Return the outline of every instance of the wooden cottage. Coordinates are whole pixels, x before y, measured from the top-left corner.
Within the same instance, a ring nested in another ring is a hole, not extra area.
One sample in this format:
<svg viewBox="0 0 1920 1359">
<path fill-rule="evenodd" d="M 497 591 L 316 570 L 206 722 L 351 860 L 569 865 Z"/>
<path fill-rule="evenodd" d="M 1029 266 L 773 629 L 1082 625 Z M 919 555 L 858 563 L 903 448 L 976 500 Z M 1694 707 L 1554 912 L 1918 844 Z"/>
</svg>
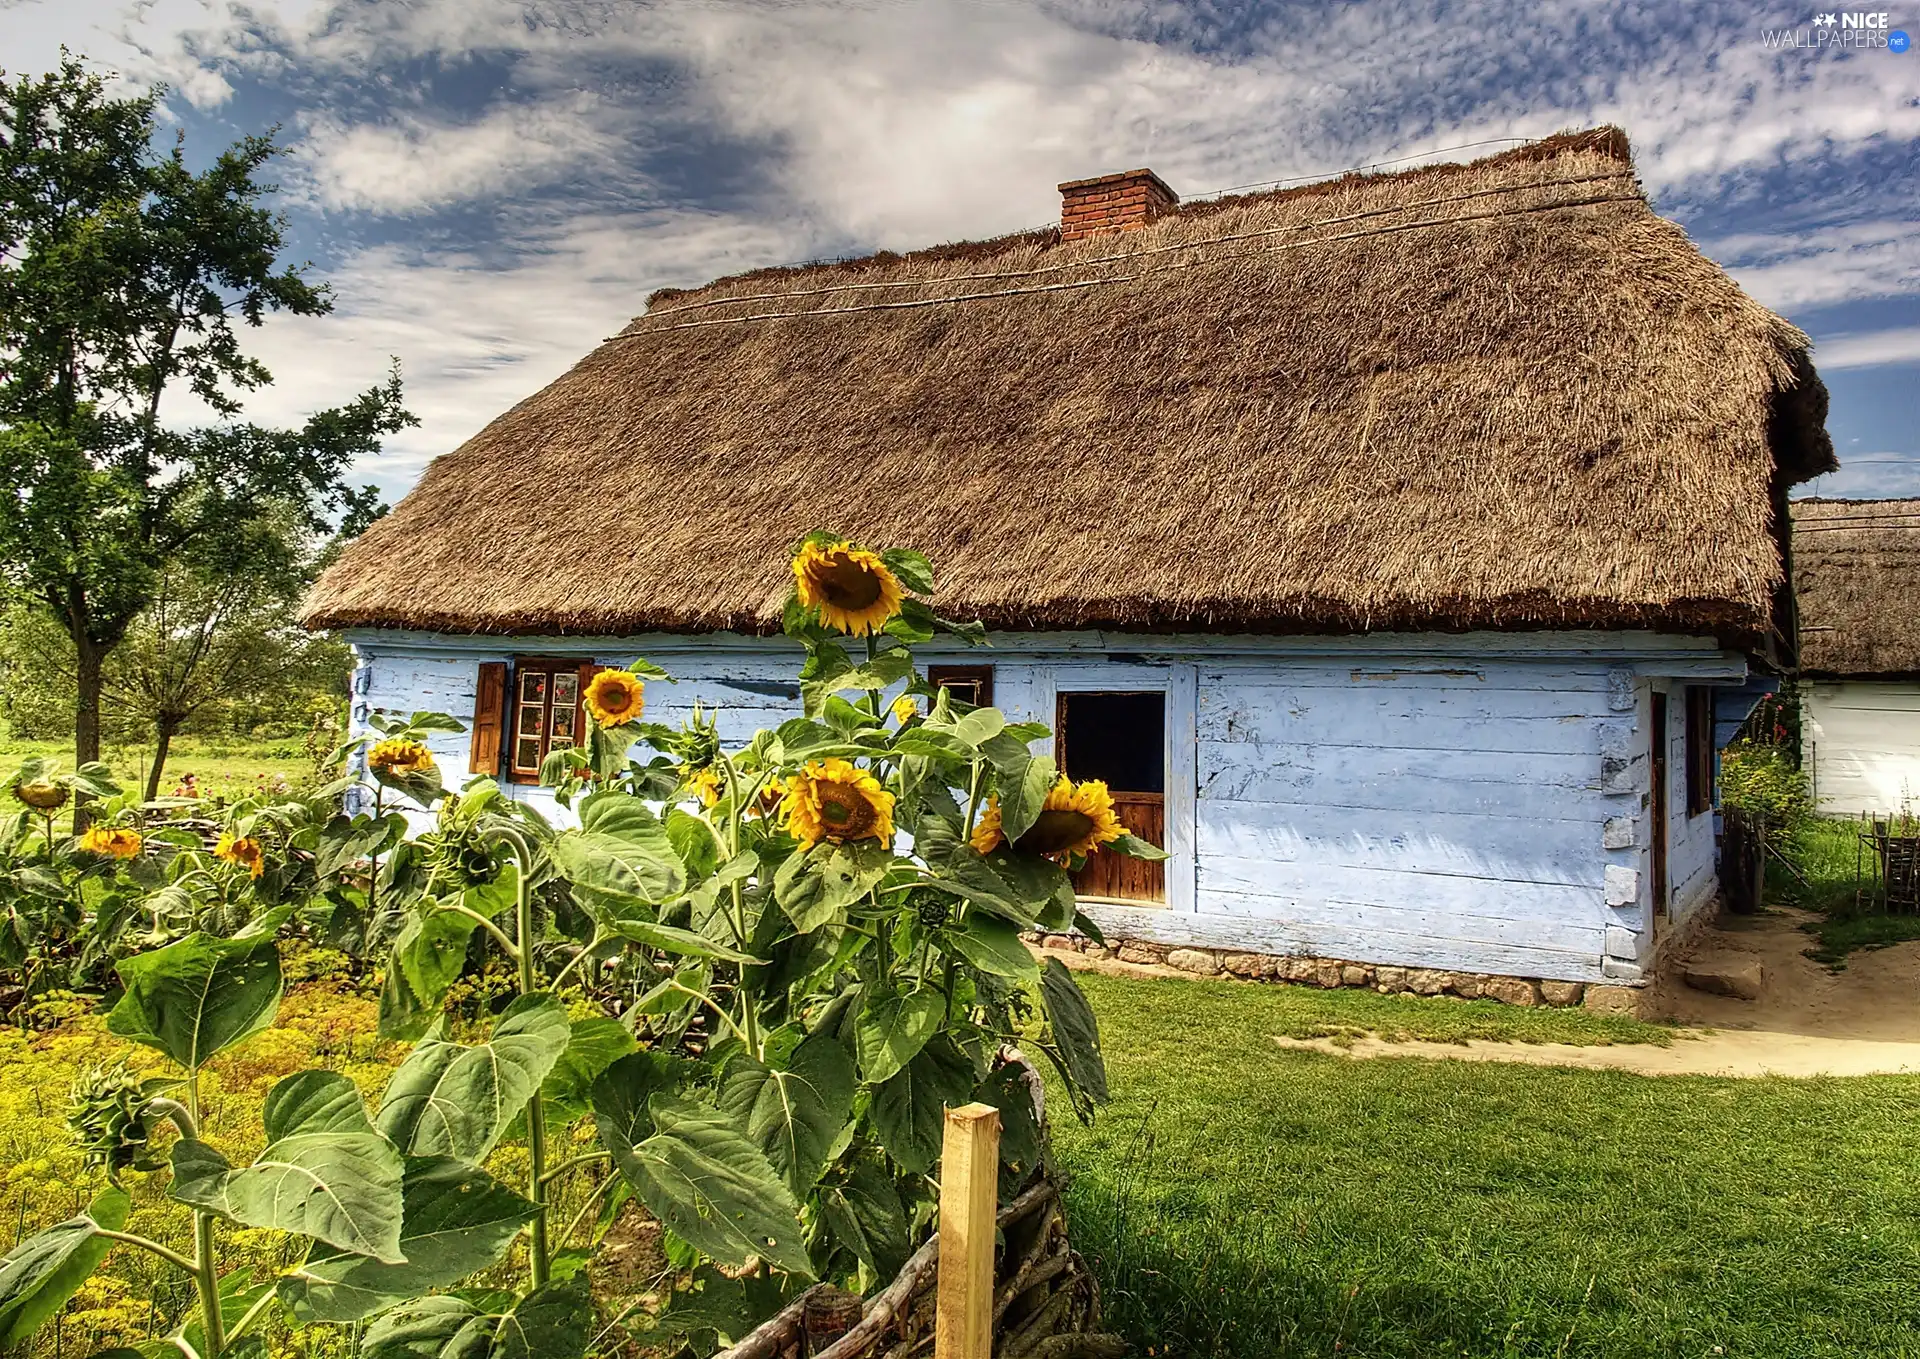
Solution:
<svg viewBox="0 0 1920 1359">
<path fill-rule="evenodd" d="M 1801 613 L 1802 755 L 1822 811 L 1885 816 L 1900 813 L 1920 814 L 1920 500 L 1817 500 L 1794 503 L 1793 575 Z"/>
<path fill-rule="evenodd" d="M 645 315 L 449 454 L 317 584 L 306 622 L 345 633 L 359 652 L 354 713 L 434 707 L 474 721 L 483 740 L 450 739 L 444 759 L 503 779 L 528 800 L 542 754 L 575 732 L 581 667 L 646 654 L 680 679 L 649 690 L 649 715 L 672 721 L 699 702 L 735 737 L 796 711 L 796 648 L 777 632 L 791 543 L 815 526 L 925 551 L 937 565 L 942 612 L 988 623 L 992 649 L 930 656 L 940 678 L 1053 728 L 1068 773 L 1106 779 L 1171 859 L 1135 877 L 1096 862 L 1082 888 L 1110 936 L 1236 951 L 1574 982 L 1639 981 L 1661 934 L 1714 897 L 1714 696 L 1793 660 L 1784 539 L 1788 487 L 1835 466 L 1806 336 L 1749 298 L 1643 198 L 1622 132 L 1603 127 L 1483 159 L 1184 205 L 1148 170 L 1065 184 L 1061 226 L 993 240 L 746 274 L 651 297 Z"/>
</svg>

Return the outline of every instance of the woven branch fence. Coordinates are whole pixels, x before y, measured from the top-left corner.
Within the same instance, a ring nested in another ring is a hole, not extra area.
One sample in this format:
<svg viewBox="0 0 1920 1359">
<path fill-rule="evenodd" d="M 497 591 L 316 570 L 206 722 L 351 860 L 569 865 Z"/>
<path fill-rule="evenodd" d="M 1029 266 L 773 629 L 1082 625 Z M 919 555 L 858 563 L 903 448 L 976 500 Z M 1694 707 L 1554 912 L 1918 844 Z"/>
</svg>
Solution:
<svg viewBox="0 0 1920 1359">
<path fill-rule="evenodd" d="M 1120 1359 L 1129 1349 L 1119 1336 L 1101 1331 L 1099 1287 L 1082 1257 L 1069 1243 L 1057 1176 L 1043 1171 L 996 1214 L 997 1234 L 984 1234 L 984 1248 L 994 1250 L 991 1353 L 994 1359 Z M 716 1359 L 914 1359 L 935 1355 L 941 1240 L 937 1231 L 907 1262 L 892 1281 L 865 1300 L 824 1283 L 809 1290 Z"/>
</svg>

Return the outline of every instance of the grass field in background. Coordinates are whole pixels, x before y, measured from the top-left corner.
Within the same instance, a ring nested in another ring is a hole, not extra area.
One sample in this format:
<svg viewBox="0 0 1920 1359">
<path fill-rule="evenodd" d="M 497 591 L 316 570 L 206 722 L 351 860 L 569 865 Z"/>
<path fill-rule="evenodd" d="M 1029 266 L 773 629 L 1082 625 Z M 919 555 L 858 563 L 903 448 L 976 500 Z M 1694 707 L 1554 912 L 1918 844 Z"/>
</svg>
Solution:
<svg viewBox="0 0 1920 1359">
<path fill-rule="evenodd" d="M 1096 1266 L 1109 1319 L 1144 1355 L 1367 1356 L 1371 1359 L 1612 1359 L 1730 1355 L 1761 1359 L 1920 1354 L 1920 1317 L 1913 1281 L 1920 1255 L 1920 1159 L 1914 1155 L 1920 1076 L 1797 1081 L 1638 1076 L 1615 1072 L 1399 1058 L 1356 1060 L 1280 1049 L 1272 1035 L 1289 1031 L 1281 995 L 1340 1023 L 1342 993 L 1081 975 L 1100 1019 L 1115 1101 L 1087 1130 L 1058 1108 L 1052 1117 L 1059 1159 L 1074 1177 L 1068 1200 L 1072 1241 Z M 1510 1037 L 1529 1037 L 1542 1017 L 1579 1042 L 1585 1015 L 1511 1010 Z M 1461 1001 L 1413 1001 L 1436 1017 L 1471 1011 Z"/>
<path fill-rule="evenodd" d="M 1855 950 L 1879 948 L 1920 937 L 1920 916 L 1883 913 L 1871 895 L 1875 867 L 1872 850 L 1861 843 L 1862 822 L 1854 819 L 1819 818 L 1796 831 L 1785 853 L 1799 876 L 1771 857 L 1767 865 L 1767 899 L 1818 912 L 1825 918 L 1809 928 L 1811 956 L 1834 967 L 1843 967 L 1848 954 Z"/>
<path fill-rule="evenodd" d="M 168 794 L 186 772 L 196 774 L 202 796 L 215 795 L 230 799 L 276 786 L 276 781 L 292 787 L 310 778 L 309 763 L 299 738 L 262 742 L 192 736 L 174 737 L 159 792 Z M 57 759 L 64 770 L 73 768 L 72 742 L 15 738 L 0 724 L 0 779 L 25 759 L 36 756 Z M 152 744 L 140 745 L 108 745 L 101 756 L 127 788 L 141 789 L 154 756 Z"/>
</svg>

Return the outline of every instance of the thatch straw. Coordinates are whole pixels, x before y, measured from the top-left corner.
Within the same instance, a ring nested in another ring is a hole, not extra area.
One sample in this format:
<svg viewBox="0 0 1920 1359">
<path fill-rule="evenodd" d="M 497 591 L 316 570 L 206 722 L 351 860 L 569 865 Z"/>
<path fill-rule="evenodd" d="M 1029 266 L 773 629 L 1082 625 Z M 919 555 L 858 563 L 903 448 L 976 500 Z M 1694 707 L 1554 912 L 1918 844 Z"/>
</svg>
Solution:
<svg viewBox="0 0 1920 1359">
<path fill-rule="evenodd" d="M 1920 500 L 1868 500 L 1812 499 L 1794 502 L 1793 571 L 1800 616 L 1800 661 L 1803 674 L 1822 676 L 1920 677 Z"/>
<path fill-rule="evenodd" d="M 738 277 L 653 299 L 650 313 L 428 470 L 418 488 L 346 553 L 312 592 L 306 622 L 515 633 L 767 628 L 776 626 L 790 544 L 815 526 L 928 552 L 941 571 L 940 608 L 999 627 L 1339 631 L 1353 628 L 1606 625 L 1764 635 L 1783 568 L 1771 511 L 1786 486 L 1834 466 L 1805 335 L 1751 300 L 1639 196 L 1622 133 L 1601 128 L 1482 160 L 1188 206 L 1138 232 L 1061 244 L 1053 232 Z"/>
</svg>

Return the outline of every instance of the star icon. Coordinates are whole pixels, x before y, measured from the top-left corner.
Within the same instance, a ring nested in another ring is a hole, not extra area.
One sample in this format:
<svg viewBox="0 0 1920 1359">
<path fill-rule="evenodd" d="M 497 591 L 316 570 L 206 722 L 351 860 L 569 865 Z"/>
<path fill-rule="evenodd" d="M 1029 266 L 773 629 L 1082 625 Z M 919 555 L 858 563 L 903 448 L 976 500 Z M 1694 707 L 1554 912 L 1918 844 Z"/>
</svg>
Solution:
<svg viewBox="0 0 1920 1359">
<path fill-rule="evenodd" d="M 1825 13 L 1816 17 L 1814 21 L 1816 26 L 1829 27 L 1834 27 L 1837 23 L 1837 16 L 1833 13 Z"/>
</svg>

